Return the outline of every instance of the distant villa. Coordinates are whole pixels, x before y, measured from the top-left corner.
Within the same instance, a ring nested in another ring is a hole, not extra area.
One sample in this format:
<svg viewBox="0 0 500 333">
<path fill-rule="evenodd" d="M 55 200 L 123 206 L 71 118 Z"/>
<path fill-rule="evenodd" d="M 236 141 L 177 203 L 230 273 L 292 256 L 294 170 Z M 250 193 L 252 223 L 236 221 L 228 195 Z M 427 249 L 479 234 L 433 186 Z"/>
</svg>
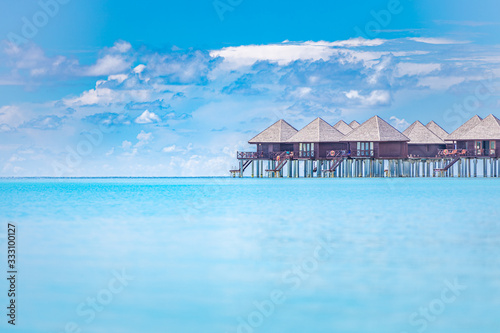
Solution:
<svg viewBox="0 0 500 333">
<path fill-rule="evenodd" d="M 342 119 L 333 126 L 318 117 L 299 131 L 283 119 L 278 121 L 251 139 L 248 143 L 256 146 L 255 152 L 236 152 L 240 167 L 229 170 L 233 176 L 243 177 L 245 170 L 250 168 L 252 177 L 299 177 L 302 173 L 303 177 L 423 177 L 444 176 L 475 177 L 478 173 L 478 161 L 482 167 L 481 176 L 499 177 L 500 171 L 500 120 L 492 114 L 483 119 L 476 115 L 470 119 L 450 134 L 433 121 L 425 125 L 417 120 L 402 133 L 378 116 L 374 116 L 361 124 L 355 121 L 348 124 Z"/>
</svg>

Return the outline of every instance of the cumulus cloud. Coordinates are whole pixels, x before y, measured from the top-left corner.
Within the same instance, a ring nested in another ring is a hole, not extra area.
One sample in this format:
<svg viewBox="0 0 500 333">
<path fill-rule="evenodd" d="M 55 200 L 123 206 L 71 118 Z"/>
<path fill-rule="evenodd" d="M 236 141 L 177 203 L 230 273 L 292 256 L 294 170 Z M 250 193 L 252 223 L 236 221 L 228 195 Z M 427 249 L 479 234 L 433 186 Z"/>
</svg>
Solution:
<svg viewBox="0 0 500 333">
<path fill-rule="evenodd" d="M 147 69 L 143 68 L 141 72 L 147 71 L 148 74 L 163 78 L 168 84 L 199 84 L 206 81 L 206 77 L 216 61 L 205 51 L 198 50 L 194 51 L 176 51 L 165 53 L 159 53 L 157 52 L 145 55 L 143 59 L 147 64 Z"/>
<path fill-rule="evenodd" d="M 130 141 L 124 140 L 122 143 L 121 148 L 125 150 L 127 150 L 131 148 L 132 144 Z"/>
<path fill-rule="evenodd" d="M 117 41 L 112 48 L 104 49 L 102 52 L 102 56 L 97 60 L 95 64 L 84 69 L 83 74 L 87 76 L 98 76 L 111 75 L 121 73 L 127 70 L 131 67 L 133 61 L 133 57 L 127 53 L 132 49 L 131 44 L 125 41 Z"/>
<path fill-rule="evenodd" d="M 85 71 L 85 75 L 90 76 L 97 76 L 108 75 L 122 72 L 130 67 L 130 63 L 127 59 L 122 56 L 118 55 L 105 55 L 105 56 L 97 60 L 96 64 L 92 65 Z"/>
<path fill-rule="evenodd" d="M 322 59 L 327 60 L 339 52 L 328 45 L 311 43 L 309 44 L 304 43 L 300 44 L 284 43 L 282 44 L 260 45 L 250 45 L 224 48 L 220 50 L 214 50 L 209 53 L 213 57 L 222 57 L 229 68 L 237 68 L 245 66 L 250 66 L 259 61 L 268 61 L 283 66 L 297 60 L 309 60 L 314 61 Z"/>
<path fill-rule="evenodd" d="M 111 126 L 115 126 L 130 125 L 131 121 L 128 115 L 119 113 L 109 112 L 105 112 L 103 113 L 99 113 L 87 116 L 82 119 L 82 120 L 93 124 Z"/>
<path fill-rule="evenodd" d="M 61 127 L 63 119 L 57 116 L 53 115 L 48 115 L 50 116 L 40 116 L 36 118 L 26 122 L 21 125 L 21 127 L 26 128 L 30 128 L 42 130 L 55 130 Z"/>
<path fill-rule="evenodd" d="M 133 70 L 134 73 L 139 74 L 143 72 L 146 68 L 147 67 L 143 64 L 140 64 L 136 66 Z"/>
<path fill-rule="evenodd" d="M 171 145 L 171 146 L 164 147 L 162 150 L 162 152 L 167 153 L 174 152 L 176 150 L 176 146 L 175 145 Z"/>
<path fill-rule="evenodd" d="M 367 95 L 361 95 L 359 91 L 352 90 L 345 93 L 346 97 L 351 100 L 358 102 L 366 106 L 386 105 L 390 102 L 391 96 L 388 91 L 378 90 L 373 91 Z"/>
<path fill-rule="evenodd" d="M 153 136 L 154 135 L 150 132 L 148 133 L 143 130 L 141 130 L 141 131 L 137 136 L 138 141 L 135 146 L 135 147 L 139 147 L 143 146 L 147 144 L 152 140 Z"/>
<path fill-rule="evenodd" d="M 14 131 L 14 128 L 10 126 L 7 124 L 0 124 L 0 132 L 10 132 Z"/>
<path fill-rule="evenodd" d="M 410 76 L 418 76 L 427 75 L 433 72 L 441 70 L 441 64 L 433 63 L 418 63 L 400 62 L 396 67 L 396 73 L 395 75 L 399 77 L 407 75 Z"/>
<path fill-rule="evenodd" d="M 138 124 L 147 124 L 155 122 L 160 122 L 161 120 L 159 116 L 152 112 L 150 112 L 147 110 L 145 110 L 140 116 L 135 119 L 135 122 Z"/>
<path fill-rule="evenodd" d="M 390 119 L 390 124 L 400 131 L 403 131 L 407 129 L 410 125 L 405 119 L 400 119 L 395 116 L 391 116 Z"/>
</svg>

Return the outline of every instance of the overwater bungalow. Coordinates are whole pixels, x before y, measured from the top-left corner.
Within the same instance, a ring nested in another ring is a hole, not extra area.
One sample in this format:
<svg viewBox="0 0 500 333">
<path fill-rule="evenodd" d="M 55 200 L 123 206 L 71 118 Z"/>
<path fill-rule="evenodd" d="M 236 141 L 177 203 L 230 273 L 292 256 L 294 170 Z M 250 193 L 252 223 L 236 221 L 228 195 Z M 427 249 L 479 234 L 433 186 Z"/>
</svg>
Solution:
<svg viewBox="0 0 500 333">
<path fill-rule="evenodd" d="M 407 158 L 408 154 L 408 141 L 411 140 L 378 116 L 374 116 L 362 124 L 341 140 L 348 143 L 351 157 L 383 159 L 390 159 Z"/>
<path fill-rule="evenodd" d="M 347 144 L 339 141 L 345 137 L 341 132 L 333 127 L 321 118 L 317 118 L 310 123 L 286 141 L 289 143 L 293 143 L 293 150 L 299 153 L 298 154 L 297 158 L 307 158 L 314 159 L 332 157 L 331 152 L 346 150 Z"/>
<path fill-rule="evenodd" d="M 250 140 L 249 144 L 257 146 L 254 152 L 237 152 L 239 167 L 230 170 L 232 175 L 242 177 L 247 168 L 251 169 L 251 175 L 259 177 L 281 177 L 286 173 L 288 177 L 299 177 L 299 173 L 306 177 L 429 177 L 440 176 L 477 177 L 478 165 L 483 167 L 482 176 L 496 177 L 500 175 L 500 120 L 492 114 L 483 120 L 477 114 L 450 134 L 432 121 L 425 126 L 417 121 L 402 133 L 379 117 L 374 116 L 360 125 L 355 121 L 348 125 L 343 120 L 332 126 L 319 117 L 299 131 L 284 120 L 278 121 Z"/>
<path fill-rule="evenodd" d="M 500 119 L 491 114 L 485 118 L 465 133 L 455 137 L 458 149 L 463 148 L 467 150 L 467 156 L 481 156 L 496 157 L 500 156 Z"/>
<path fill-rule="evenodd" d="M 408 127 L 403 133 L 403 134 L 411 140 L 408 143 L 408 153 L 409 157 L 435 157 L 438 155 L 439 151 L 446 148 L 446 142 L 425 126 L 419 121 L 416 121 Z"/>
<path fill-rule="evenodd" d="M 343 134 L 344 135 L 346 135 L 350 133 L 353 129 L 347 123 L 342 120 L 338 121 L 333 127 Z"/>
<path fill-rule="evenodd" d="M 446 137 L 445 141 L 447 142 L 447 148 L 452 149 L 467 149 L 465 141 L 461 141 L 460 145 L 458 145 L 457 139 L 459 139 L 465 134 L 482 121 L 482 118 L 477 115 L 475 115 L 462 125 Z"/>
<path fill-rule="evenodd" d="M 289 139 L 299 131 L 284 120 L 279 120 L 251 139 L 248 143 L 257 145 L 256 158 L 272 158 L 274 153 L 279 153 L 283 151 L 293 151 L 293 145 L 287 141 Z"/>
<path fill-rule="evenodd" d="M 432 131 L 435 134 L 440 138 L 443 140 L 445 140 L 449 135 L 450 134 L 435 122 L 434 121 L 430 121 L 425 127 Z"/>
</svg>

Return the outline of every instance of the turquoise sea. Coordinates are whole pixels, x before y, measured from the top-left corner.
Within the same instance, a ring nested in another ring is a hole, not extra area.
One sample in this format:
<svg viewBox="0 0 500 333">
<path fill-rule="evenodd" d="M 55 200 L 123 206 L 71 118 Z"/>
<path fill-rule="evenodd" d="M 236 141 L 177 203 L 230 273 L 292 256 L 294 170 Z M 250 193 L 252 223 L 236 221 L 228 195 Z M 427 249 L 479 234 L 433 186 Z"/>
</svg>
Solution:
<svg viewBox="0 0 500 333">
<path fill-rule="evenodd" d="M 118 179 L 0 179 L 0 267 L 7 276 L 7 223 L 17 225 L 17 332 L 229 332 L 388 333 L 392 332 L 497 333 L 500 329 L 500 181 L 495 179 L 284 179 L 176 178 Z M 0 287 L 1 316 L 0 331 L 7 329 L 8 281 L 3 278 Z"/>
</svg>

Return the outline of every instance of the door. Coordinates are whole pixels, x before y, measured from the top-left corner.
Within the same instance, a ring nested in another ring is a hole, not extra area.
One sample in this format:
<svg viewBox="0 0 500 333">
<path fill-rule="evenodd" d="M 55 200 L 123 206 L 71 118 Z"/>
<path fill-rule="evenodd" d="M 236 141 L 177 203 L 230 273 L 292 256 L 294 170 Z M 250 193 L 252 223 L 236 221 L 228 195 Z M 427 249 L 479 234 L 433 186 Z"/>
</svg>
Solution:
<svg viewBox="0 0 500 333">
<path fill-rule="evenodd" d="M 490 151 L 489 149 L 490 145 L 489 141 L 483 141 L 484 156 L 489 156 Z"/>
<path fill-rule="evenodd" d="M 482 142 L 480 141 L 475 141 L 475 154 L 476 156 L 480 156 L 483 155 L 482 152 Z"/>
</svg>

